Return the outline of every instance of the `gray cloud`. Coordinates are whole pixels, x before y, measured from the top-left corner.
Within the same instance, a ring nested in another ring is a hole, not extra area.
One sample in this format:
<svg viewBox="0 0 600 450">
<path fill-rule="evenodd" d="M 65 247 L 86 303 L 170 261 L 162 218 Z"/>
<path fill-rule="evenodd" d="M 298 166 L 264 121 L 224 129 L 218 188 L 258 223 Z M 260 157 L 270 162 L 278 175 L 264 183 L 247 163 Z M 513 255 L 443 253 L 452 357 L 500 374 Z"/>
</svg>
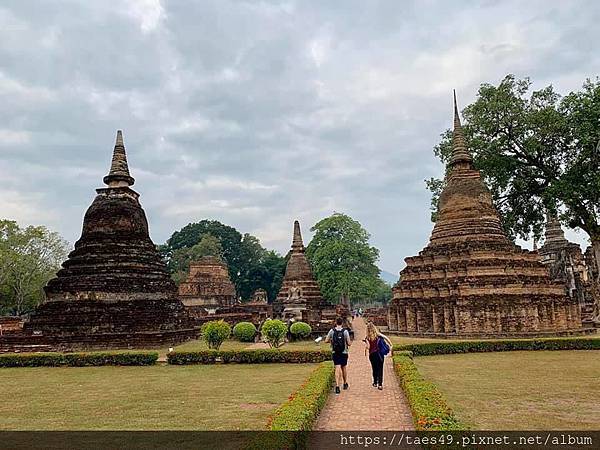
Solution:
<svg viewBox="0 0 600 450">
<path fill-rule="evenodd" d="M 46 223 L 73 242 L 79 235 L 83 213 L 108 168 L 115 130 L 123 128 L 131 169 L 156 242 L 164 242 L 176 228 L 204 218 L 215 218 L 258 236 L 266 246 L 285 252 L 290 244 L 292 220 L 300 218 L 307 239 L 309 226 L 334 211 L 346 212 L 364 224 L 381 250 L 381 267 L 396 273 L 403 265 L 403 258 L 421 250 L 430 234 L 429 197 L 422 179 L 440 175 L 443 169 L 431 152 L 441 132 L 451 124 L 451 89 L 457 88 L 462 105 L 474 100 L 480 82 L 497 82 L 507 73 L 531 77 L 539 87 L 552 82 L 561 93 L 577 89 L 586 77 L 597 76 L 600 58 L 594 47 L 600 39 L 598 2 L 470 2 L 462 6 L 442 1 L 412 2 L 234 1 L 164 2 L 143 0 L 115 3 L 100 1 L 29 2 L 17 0 L 0 5 L 0 175 L 0 215 L 28 223 Z"/>
</svg>

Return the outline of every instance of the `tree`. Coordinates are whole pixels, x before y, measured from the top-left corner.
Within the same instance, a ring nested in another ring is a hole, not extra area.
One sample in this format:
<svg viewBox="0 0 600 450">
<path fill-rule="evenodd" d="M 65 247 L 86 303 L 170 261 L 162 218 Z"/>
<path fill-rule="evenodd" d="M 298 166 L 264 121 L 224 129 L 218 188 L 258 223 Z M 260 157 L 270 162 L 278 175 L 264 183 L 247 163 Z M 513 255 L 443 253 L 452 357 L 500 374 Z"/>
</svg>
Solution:
<svg viewBox="0 0 600 450">
<path fill-rule="evenodd" d="M 42 226 L 29 226 L 23 229 L 18 226 L 16 222 L 7 220 L 0 220 L 0 312 L 19 315 L 29 312 L 39 305 L 43 298 L 43 287 L 56 273 L 62 261 L 66 259 L 68 251 L 68 244 L 57 233 L 53 232 Z"/>
<path fill-rule="evenodd" d="M 462 111 L 466 122 L 463 127 L 476 166 L 481 172 L 492 193 L 507 234 L 513 238 L 538 239 L 542 236 L 546 213 L 557 213 L 563 224 L 573 228 L 577 227 L 588 233 L 600 267 L 600 133 L 600 80 L 585 82 L 581 91 L 572 93 L 561 99 L 551 86 L 530 93 L 530 79 L 517 80 L 513 75 L 507 75 L 498 86 L 481 84 L 476 101 Z M 447 130 L 433 152 L 444 162 L 448 162 L 451 154 L 451 131 Z M 437 204 L 444 182 L 435 178 L 425 181 L 432 192 L 432 220 L 436 220 Z"/>
<path fill-rule="evenodd" d="M 378 283 L 376 287 L 377 289 L 373 299 L 374 302 L 379 303 L 386 305 L 389 303 L 392 298 L 392 287 L 387 283 L 383 280 L 379 279 Z"/>
<path fill-rule="evenodd" d="M 324 296 L 330 303 L 337 303 L 342 296 L 346 296 L 350 301 L 362 301 L 371 299 L 376 295 L 379 284 L 379 270 L 376 264 L 379 257 L 379 252 L 376 248 L 369 245 L 370 234 L 356 221 L 344 214 L 334 213 L 333 215 L 320 221 L 310 229 L 316 233 L 307 248 L 306 253 Z"/>
<path fill-rule="evenodd" d="M 173 271 L 172 276 L 176 284 L 180 284 L 186 278 L 189 270 L 190 263 L 199 260 L 205 256 L 213 256 L 223 260 L 223 251 L 220 240 L 210 234 L 204 234 L 201 238 L 199 243 L 192 246 L 180 248 L 173 251 L 171 259 Z"/>
<path fill-rule="evenodd" d="M 257 238 L 247 233 L 243 235 L 234 228 L 213 220 L 203 220 L 196 223 L 191 223 L 173 234 L 165 244 L 158 248 L 167 262 L 168 267 L 176 280 L 186 273 L 189 267 L 190 249 L 197 245 L 207 236 L 211 236 L 211 243 L 206 242 L 204 246 L 215 251 L 214 240 L 218 241 L 221 250 L 220 254 L 227 263 L 231 280 L 236 287 L 237 294 L 244 300 L 248 300 L 256 289 L 262 288 L 266 290 L 271 301 L 275 298 L 280 287 L 285 269 L 285 259 L 276 253 L 265 249 Z"/>
</svg>

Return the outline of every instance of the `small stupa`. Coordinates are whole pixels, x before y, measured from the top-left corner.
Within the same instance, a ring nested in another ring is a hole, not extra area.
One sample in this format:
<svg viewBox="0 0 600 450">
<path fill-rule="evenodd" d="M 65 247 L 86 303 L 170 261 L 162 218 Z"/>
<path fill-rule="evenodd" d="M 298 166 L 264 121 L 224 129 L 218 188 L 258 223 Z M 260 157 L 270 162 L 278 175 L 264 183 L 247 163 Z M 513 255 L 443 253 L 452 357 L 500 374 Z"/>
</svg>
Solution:
<svg viewBox="0 0 600 450">
<path fill-rule="evenodd" d="M 445 186 L 439 200 L 439 214 L 428 244 L 417 256 L 405 258 L 406 266 L 401 272 L 400 280 L 394 288 L 388 319 L 390 330 L 409 335 L 472 336 L 486 337 L 566 333 L 579 332 L 582 328 L 580 309 L 577 300 L 567 297 L 562 285 L 550 279 L 547 269 L 540 261 L 537 253 L 521 249 L 509 240 L 503 230 L 498 213 L 493 204 L 492 195 L 475 168 L 464 138 L 455 97 L 454 102 L 454 126 L 451 158 L 448 164 Z"/>
<path fill-rule="evenodd" d="M 274 308 L 275 312 L 286 318 L 290 318 L 301 319 L 303 311 L 319 310 L 323 306 L 324 300 L 318 284 L 314 278 L 311 268 L 306 257 L 299 223 L 296 219 L 294 223 L 294 229 L 291 250 L 282 284 L 276 299 Z"/>
<path fill-rule="evenodd" d="M 579 245 L 566 239 L 564 231 L 555 213 L 548 213 L 546 218 L 544 243 L 538 250 L 541 261 L 548 269 L 551 278 L 561 283 L 565 289 L 566 294 L 570 297 L 576 298 L 580 304 L 582 320 L 584 324 L 591 322 L 595 301 L 594 285 L 589 275 L 590 270 L 586 263 L 585 257 Z"/>
<path fill-rule="evenodd" d="M 154 244 L 150 238 L 146 216 L 139 202 L 139 194 L 130 188 L 135 180 L 130 174 L 121 130 L 117 133 L 110 170 L 103 180 L 107 187 L 96 189 L 97 195 L 85 214 L 81 236 L 54 279 L 50 280 L 45 289 L 46 301 L 34 311 L 25 326 L 25 332 L 35 336 L 41 336 L 53 346 L 61 348 L 97 348 L 149 347 L 181 342 L 198 335 L 178 297 L 177 290 Z"/>
</svg>

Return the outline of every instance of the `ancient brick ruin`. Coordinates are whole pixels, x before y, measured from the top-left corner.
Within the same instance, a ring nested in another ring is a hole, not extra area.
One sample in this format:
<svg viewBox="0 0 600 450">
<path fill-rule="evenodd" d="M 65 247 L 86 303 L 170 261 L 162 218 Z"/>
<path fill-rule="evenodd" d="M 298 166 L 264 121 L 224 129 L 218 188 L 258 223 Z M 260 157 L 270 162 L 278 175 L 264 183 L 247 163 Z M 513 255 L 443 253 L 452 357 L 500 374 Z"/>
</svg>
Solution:
<svg viewBox="0 0 600 450">
<path fill-rule="evenodd" d="M 268 318 L 273 318 L 273 305 L 268 303 L 268 294 L 266 290 L 259 288 L 253 294 L 250 302 L 246 303 L 240 305 L 244 310 L 252 315 L 252 322 L 258 326 Z"/>
<path fill-rule="evenodd" d="M 267 304 L 268 302 L 268 294 L 266 290 L 261 288 L 258 288 L 253 294 L 250 303 L 253 304 L 257 305 L 262 304 Z"/>
<path fill-rule="evenodd" d="M 195 261 L 190 264 L 189 274 L 186 280 L 179 285 L 179 297 L 188 310 L 195 316 L 209 314 L 214 314 L 217 308 L 231 306 L 236 304 L 236 292 L 235 287 L 230 278 L 228 268 L 226 264 L 221 258 L 212 256 L 204 256 L 199 261 Z"/>
<path fill-rule="evenodd" d="M 147 219 L 138 199 L 140 195 L 131 188 L 135 181 L 130 175 L 121 131 L 118 131 L 110 171 L 103 181 L 108 187 L 97 189 L 97 195 L 84 217 L 82 235 L 55 278 L 45 286 L 46 301 L 31 314 L 29 321 L 25 324 L 21 343 L 46 345 L 59 350 L 87 348 L 145 348 L 178 343 L 193 338 L 198 334 L 177 295 L 177 291 L 155 246 L 149 236 Z"/>
<path fill-rule="evenodd" d="M 197 326 L 209 321 L 223 320 L 233 325 L 239 322 L 246 321 L 251 322 L 258 326 L 267 318 L 273 316 L 272 305 L 268 304 L 267 294 L 264 289 L 258 289 L 249 303 L 241 303 L 237 298 L 236 289 L 230 278 L 226 262 L 220 258 L 210 256 L 206 256 L 197 261 L 191 263 L 188 278 L 179 285 L 179 296 Z"/>
<path fill-rule="evenodd" d="M 320 312 L 324 305 L 324 301 L 318 284 L 314 278 L 309 264 L 305 254 L 305 248 L 303 244 L 299 222 L 295 220 L 291 250 L 282 284 L 274 305 L 275 314 L 279 315 L 285 318 L 293 318 L 300 319 L 304 317 L 306 321 L 312 321 L 319 320 Z"/>
<path fill-rule="evenodd" d="M 10 334 L 21 333 L 24 324 L 22 317 L 8 316 L 0 316 L 0 336 L 6 335 Z"/>
<path fill-rule="evenodd" d="M 582 327 L 579 303 L 576 299 L 566 296 L 562 285 L 550 279 L 547 269 L 540 261 L 537 253 L 524 250 L 512 243 L 503 232 L 499 216 L 493 204 L 490 192 L 473 166 L 473 162 L 465 142 L 455 101 L 453 143 L 452 155 L 448 167 L 445 186 L 439 201 L 439 214 L 428 244 L 417 256 L 408 257 L 399 282 L 393 289 L 393 298 L 389 308 L 388 324 L 390 330 L 409 335 L 435 335 L 445 337 L 460 336 L 497 337 L 502 336 L 535 335 L 580 332 Z"/>
<path fill-rule="evenodd" d="M 544 243 L 538 250 L 542 263 L 548 267 L 550 277 L 563 285 L 568 296 L 577 300 L 581 308 L 582 322 L 591 323 L 595 300 L 595 293 L 593 287 L 593 272 L 588 265 L 579 245 L 567 240 L 559 221 L 555 215 L 548 215 L 546 222 L 545 238 Z"/>
</svg>

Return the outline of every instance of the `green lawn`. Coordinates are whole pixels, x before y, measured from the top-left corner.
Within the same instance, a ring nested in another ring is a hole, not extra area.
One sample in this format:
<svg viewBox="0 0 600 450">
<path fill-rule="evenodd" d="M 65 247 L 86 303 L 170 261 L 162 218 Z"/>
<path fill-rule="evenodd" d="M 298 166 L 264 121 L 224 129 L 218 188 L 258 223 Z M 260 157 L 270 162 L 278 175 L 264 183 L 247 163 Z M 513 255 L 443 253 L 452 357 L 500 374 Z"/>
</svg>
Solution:
<svg viewBox="0 0 600 450">
<path fill-rule="evenodd" d="M 532 430 L 536 429 L 565 430 L 600 430 L 600 351 L 519 351 L 514 352 L 480 353 L 418 357 L 413 359 L 424 377 L 437 385 L 455 410 L 460 419 L 475 429 L 488 430 Z"/>
<path fill-rule="evenodd" d="M 0 430 L 255 430 L 264 429 L 269 415 L 295 391 L 317 366 L 316 364 L 277 364 L 239 365 L 158 366 L 146 367 L 27 368 L 0 369 L 4 398 L 0 405 Z"/>
</svg>

